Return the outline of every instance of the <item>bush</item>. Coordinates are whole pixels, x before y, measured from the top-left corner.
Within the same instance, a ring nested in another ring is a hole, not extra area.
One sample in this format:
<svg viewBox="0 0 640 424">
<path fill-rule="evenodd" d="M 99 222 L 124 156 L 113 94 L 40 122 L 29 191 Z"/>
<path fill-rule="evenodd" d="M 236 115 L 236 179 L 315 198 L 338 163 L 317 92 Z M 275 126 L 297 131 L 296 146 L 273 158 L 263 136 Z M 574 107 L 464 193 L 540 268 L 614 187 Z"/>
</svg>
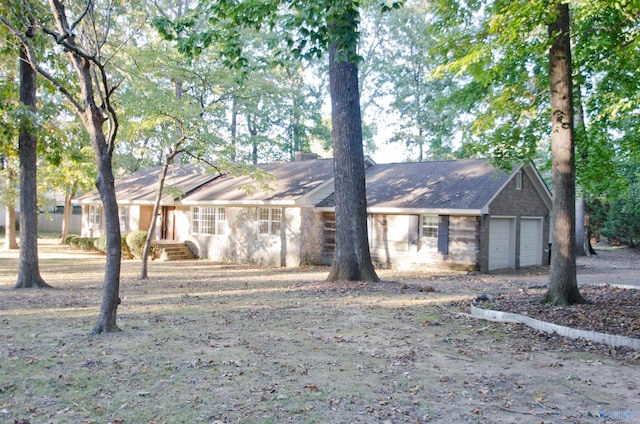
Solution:
<svg viewBox="0 0 640 424">
<path fill-rule="evenodd" d="M 95 250 L 94 247 L 94 238 L 85 238 L 79 237 L 77 243 L 79 248 L 83 250 L 91 251 Z"/>
<path fill-rule="evenodd" d="M 129 259 L 133 258 L 133 256 L 127 243 L 127 238 L 129 233 L 121 233 L 121 251 L 122 259 Z"/>
<path fill-rule="evenodd" d="M 70 239 L 69 244 L 70 246 L 74 248 L 80 248 L 79 244 L 81 238 L 78 236 L 74 236 Z"/>
<path fill-rule="evenodd" d="M 106 235 L 102 235 L 94 240 L 94 246 L 95 250 L 100 251 L 98 252 L 106 253 Z"/>
<path fill-rule="evenodd" d="M 625 196 L 614 200 L 611 204 L 604 226 L 600 231 L 600 234 L 612 240 L 635 247 L 640 240 L 640 202 L 633 196 Z M 637 192 L 640 196 L 640 185 Z"/>
<path fill-rule="evenodd" d="M 147 235 L 147 231 L 133 231 L 127 235 L 126 240 L 126 245 L 128 246 L 131 253 L 135 258 L 140 259 L 142 255 Z"/>
<path fill-rule="evenodd" d="M 127 240 L 126 240 L 128 233 L 121 233 L 121 251 L 122 259 L 131 259 L 132 257 L 130 250 L 127 244 Z M 106 240 L 106 235 L 103 235 L 94 240 L 94 249 L 101 252 L 106 254 L 107 243 Z"/>
<path fill-rule="evenodd" d="M 77 235 L 68 235 L 64 238 L 63 243 L 67 245 L 71 245 L 71 240 L 80 236 Z"/>
</svg>

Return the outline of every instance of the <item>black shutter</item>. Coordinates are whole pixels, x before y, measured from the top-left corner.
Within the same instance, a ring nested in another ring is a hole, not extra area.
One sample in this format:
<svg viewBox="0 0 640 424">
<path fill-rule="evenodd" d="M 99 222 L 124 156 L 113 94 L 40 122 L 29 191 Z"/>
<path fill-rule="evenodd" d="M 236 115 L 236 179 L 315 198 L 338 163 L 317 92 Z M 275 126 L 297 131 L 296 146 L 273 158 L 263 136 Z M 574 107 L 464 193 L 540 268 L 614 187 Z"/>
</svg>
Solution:
<svg viewBox="0 0 640 424">
<path fill-rule="evenodd" d="M 440 215 L 438 221 L 438 252 L 444 255 L 448 255 L 448 249 L 449 227 L 449 216 L 445 215 Z"/>
</svg>

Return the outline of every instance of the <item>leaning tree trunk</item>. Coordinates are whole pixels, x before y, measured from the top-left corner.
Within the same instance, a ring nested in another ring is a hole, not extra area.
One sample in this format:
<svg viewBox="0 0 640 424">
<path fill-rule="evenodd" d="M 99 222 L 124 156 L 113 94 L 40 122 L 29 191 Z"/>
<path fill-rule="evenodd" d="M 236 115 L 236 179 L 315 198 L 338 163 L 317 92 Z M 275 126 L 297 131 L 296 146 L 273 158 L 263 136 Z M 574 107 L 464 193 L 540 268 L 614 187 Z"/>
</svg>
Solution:
<svg viewBox="0 0 640 424">
<path fill-rule="evenodd" d="M 166 157 L 159 176 L 158 187 L 154 204 L 150 226 L 146 238 L 142 256 L 141 271 L 140 279 L 144 280 L 148 279 L 148 258 L 152 241 L 155 232 L 157 217 L 158 219 L 160 205 L 167 172 L 169 166 L 178 152 L 177 148 Z"/>
<path fill-rule="evenodd" d="M 550 272 L 550 283 L 543 300 L 554 305 L 567 305 L 583 301 L 578 289 L 576 271 L 575 240 L 575 166 L 573 118 L 574 120 L 570 39 L 569 25 L 570 21 L 568 4 L 559 2 L 556 6 L 557 16 L 555 21 L 549 25 L 549 36 L 553 41 L 549 54 L 549 66 L 552 121 L 551 135 L 552 155 L 552 172 L 553 194 L 552 228 L 553 238 Z"/>
<path fill-rule="evenodd" d="M 37 235 L 37 139 L 34 133 L 35 122 L 22 122 L 19 134 L 20 188 L 20 254 L 18 276 L 14 288 L 41 288 L 50 287 L 40 275 L 38 258 Z M 35 113 L 36 107 L 36 72 L 31 65 L 24 47 L 20 50 L 20 100 L 23 105 Z M 32 38 L 34 29 L 30 28 L 27 33 L 27 37 Z"/>
<path fill-rule="evenodd" d="M 334 42 L 329 46 L 329 70 L 332 111 L 332 134 L 333 142 L 335 189 L 335 254 L 328 280 L 371 281 L 379 281 L 371 260 L 367 232 L 367 220 L 364 159 L 358 81 L 358 66 L 349 58 L 345 57 L 345 52 L 339 52 Z M 346 16 L 352 23 L 355 33 L 355 19 Z"/>
</svg>

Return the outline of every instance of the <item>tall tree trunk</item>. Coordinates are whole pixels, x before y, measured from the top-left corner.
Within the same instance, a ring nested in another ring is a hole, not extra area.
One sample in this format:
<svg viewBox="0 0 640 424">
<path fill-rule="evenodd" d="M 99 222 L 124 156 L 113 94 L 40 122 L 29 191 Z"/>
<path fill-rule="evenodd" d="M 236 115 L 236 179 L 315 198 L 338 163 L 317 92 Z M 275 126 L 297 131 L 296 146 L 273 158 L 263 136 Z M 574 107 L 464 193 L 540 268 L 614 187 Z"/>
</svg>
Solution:
<svg viewBox="0 0 640 424">
<path fill-rule="evenodd" d="M 570 33 L 569 28 L 570 20 L 568 3 L 556 3 L 556 20 L 550 24 L 548 29 L 552 44 L 549 53 L 549 70 L 552 118 L 551 139 L 552 151 L 553 215 L 553 239 L 550 272 L 550 283 L 543 300 L 554 305 L 567 305 L 583 301 L 578 289 L 576 271 L 575 240 L 575 164 L 574 145 L 572 73 L 571 64 Z"/>
<path fill-rule="evenodd" d="M 579 256 L 590 256 L 593 251 L 590 240 L 589 218 L 584 196 L 580 195 L 576 202 L 576 255 Z M 584 109 L 582 99 L 580 85 L 575 87 L 575 127 L 578 137 L 583 137 L 582 142 L 586 144 L 587 130 L 584 115 Z M 581 154 L 582 160 L 586 160 L 588 156 L 587 149 Z"/>
<path fill-rule="evenodd" d="M 14 288 L 43 288 L 50 287 L 40 275 L 38 258 L 37 231 L 38 212 L 37 207 L 37 139 L 35 133 L 34 122 L 22 122 L 19 133 L 20 187 L 20 255 L 18 275 Z M 20 102 L 35 113 L 36 109 L 36 72 L 29 62 L 25 49 L 21 46 L 20 55 Z M 31 26 L 26 33 L 28 38 L 32 38 L 35 30 Z"/>
<path fill-rule="evenodd" d="M 575 205 L 575 250 L 576 256 L 585 256 L 585 233 L 584 229 L 585 213 L 585 205 L 584 198 L 581 196 L 576 198 Z"/>
<path fill-rule="evenodd" d="M 112 169 L 112 158 L 118 127 L 117 115 L 110 102 L 110 97 L 115 87 L 107 87 L 107 75 L 103 65 L 92 55 L 87 55 L 76 42 L 74 37 L 66 38 L 56 37 L 56 42 L 64 42 L 67 56 L 77 76 L 77 82 L 81 95 L 81 101 L 72 101 L 87 131 L 95 155 L 98 174 L 96 185 L 102 201 L 105 219 L 105 230 L 107 245 L 106 260 L 103 287 L 103 295 L 98 319 L 91 333 L 95 334 L 120 331 L 116 323 L 117 308 L 120 303 L 119 293 L 121 261 L 121 238 L 118 209 Z M 55 21 L 58 34 L 72 34 L 73 32 L 69 24 L 64 5 L 63 0 L 48 0 Z M 105 123 L 109 128 L 106 136 L 104 127 Z M 96 103 L 96 98 L 100 99 L 100 105 Z M 99 94 L 96 90 L 103 90 Z"/>
<path fill-rule="evenodd" d="M 258 161 L 258 147 L 257 136 L 258 132 L 253 121 L 256 117 L 248 113 L 247 118 L 247 125 L 249 134 L 252 140 L 252 151 L 251 156 L 253 165 L 257 165 Z"/>
<path fill-rule="evenodd" d="M 5 227 L 4 248 L 7 250 L 15 250 L 19 248 L 16 238 L 16 227 L 15 223 L 16 219 L 15 214 L 15 191 L 14 180 L 15 176 L 13 168 L 7 161 L 7 166 L 6 170 L 7 174 L 6 183 L 6 193 L 10 194 L 10 201 L 8 201 L 5 210 Z"/>
<path fill-rule="evenodd" d="M 362 140 L 362 130 L 358 78 L 358 66 L 353 62 L 355 55 L 355 45 L 350 52 L 338 51 L 335 40 L 329 47 L 329 71 L 332 112 L 332 128 L 335 186 L 335 223 L 336 227 L 335 240 L 335 255 L 328 280 L 371 281 L 379 281 L 371 260 L 367 232 L 367 220 L 364 159 Z M 342 18 L 348 20 L 355 34 L 356 26 L 356 18 L 350 14 L 355 11 L 346 11 Z"/>
<path fill-rule="evenodd" d="M 16 219 L 15 214 L 15 205 L 11 204 L 6 206 L 5 211 L 5 227 L 4 248 L 7 250 L 17 250 L 19 246 L 16 239 L 16 227 L 15 223 Z"/>
<path fill-rule="evenodd" d="M 235 162 L 237 158 L 238 141 L 237 138 L 237 122 L 238 110 L 236 97 L 232 97 L 231 114 L 231 137 L 232 149 L 230 161 Z"/>
<path fill-rule="evenodd" d="M 117 201 L 115 193 L 114 180 L 111 162 L 112 150 L 106 142 L 100 121 L 104 120 L 98 108 L 94 104 L 88 106 L 88 114 L 83 117 L 88 122 L 91 142 L 96 154 L 98 169 L 97 188 L 102 201 L 105 219 L 105 230 L 107 245 L 106 260 L 103 287 L 103 294 L 99 317 L 91 333 L 95 334 L 120 331 L 116 321 L 117 309 L 120 302 L 119 293 L 121 261 L 121 236 Z"/>
<path fill-rule="evenodd" d="M 65 239 L 69 234 L 73 209 L 72 200 L 75 196 L 77 192 L 77 184 L 76 182 L 66 185 L 65 193 L 65 197 L 63 211 L 63 216 L 61 232 L 61 239 L 60 243 L 63 244 Z"/>
</svg>

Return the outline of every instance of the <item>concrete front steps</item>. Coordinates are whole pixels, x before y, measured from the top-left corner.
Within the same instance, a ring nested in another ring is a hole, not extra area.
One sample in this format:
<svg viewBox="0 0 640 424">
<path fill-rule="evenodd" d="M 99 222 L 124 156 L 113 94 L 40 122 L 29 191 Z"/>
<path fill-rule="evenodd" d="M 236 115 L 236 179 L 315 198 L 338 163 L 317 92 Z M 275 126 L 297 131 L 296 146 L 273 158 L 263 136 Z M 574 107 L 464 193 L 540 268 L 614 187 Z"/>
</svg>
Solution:
<svg viewBox="0 0 640 424">
<path fill-rule="evenodd" d="M 152 248 L 155 253 L 156 258 L 161 261 L 191 260 L 195 258 L 194 254 L 184 242 L 178 242 L 170 240 L 157 240 L 152 242 Z"/>
</svg>

